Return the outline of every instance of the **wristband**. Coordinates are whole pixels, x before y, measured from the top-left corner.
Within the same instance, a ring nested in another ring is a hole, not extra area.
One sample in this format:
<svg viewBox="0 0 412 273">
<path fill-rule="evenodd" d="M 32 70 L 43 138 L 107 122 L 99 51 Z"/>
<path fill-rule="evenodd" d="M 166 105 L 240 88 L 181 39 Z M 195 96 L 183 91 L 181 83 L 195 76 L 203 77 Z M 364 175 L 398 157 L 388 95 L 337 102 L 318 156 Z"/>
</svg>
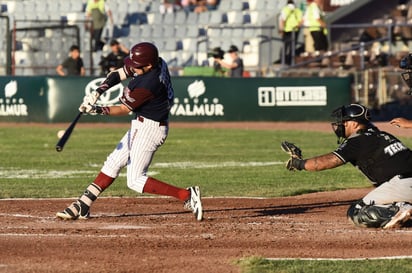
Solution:
<svg viewBox="0 0 412 273">
<path fill-rule="evenodd" d="M 110 113 L 110 107 L 107 107 L 95 106 L 95 111 L 97 114 L 104 115 L 109 115 Z"/>
<path fill-rule="evenodd" d="M 292 166 L 298 170 L 305 170 L 305 166 L 306 160 L 296 158 L 292 158 Z"/>
</svg>

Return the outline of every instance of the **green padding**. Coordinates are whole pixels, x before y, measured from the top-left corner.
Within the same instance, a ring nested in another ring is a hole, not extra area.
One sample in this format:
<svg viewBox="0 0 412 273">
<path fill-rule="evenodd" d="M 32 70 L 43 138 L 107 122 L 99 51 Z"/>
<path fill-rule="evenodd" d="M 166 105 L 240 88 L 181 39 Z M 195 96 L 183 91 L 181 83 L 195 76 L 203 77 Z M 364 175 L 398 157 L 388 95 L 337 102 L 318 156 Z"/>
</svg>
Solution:
<svg viewBox="0 0 412 273">
<path fill-rule="evenodd" d="M 175 94 L 170 117 L 170 121 L 312 121 L 321 120 L 328 121 L 331 111 L 337 107 L 351 102 L 351 78 L 236 78 L 201 76 L 172 77 Z M 84 77 L 0 77 L 0 122 L 71 122 L 76 115 L 84 95 L 96 89 L 104 78 Z M 124 88 L 128 84 L 128 80 L 107 91 L 97 102 L 101 105 L 109 105 L 118 104 Z M 82 116 L 82 122 L 129 122 L 134 116 L 118 117 L 96 116 Z M 192 72 L 196 71 L 214 71 L 210 68 L 200 67 L 193 68 Z"/>
<path fill-rule="evenodd" d="M 214 76 L 216 75 L 213 67 L 184 67 L 183 72 L 183 76 Z"/>
</svg>

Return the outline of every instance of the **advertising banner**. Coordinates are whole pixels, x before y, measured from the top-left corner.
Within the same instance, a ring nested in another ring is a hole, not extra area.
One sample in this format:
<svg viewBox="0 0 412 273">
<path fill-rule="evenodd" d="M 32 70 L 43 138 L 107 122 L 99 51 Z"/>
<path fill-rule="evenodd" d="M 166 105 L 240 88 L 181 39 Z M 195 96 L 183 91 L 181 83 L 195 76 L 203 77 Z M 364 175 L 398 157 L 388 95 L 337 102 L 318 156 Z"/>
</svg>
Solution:
<svg viewBox="0 0 412 273">
<path fill-rule="evenodd" d="M 176 77 L 172 79 L 175 95 L 173 105 L 170 112 L 170 121 L 316 121 L 329 120 L 330 112 L 337 107 L 351 102 L 351 78 L 227 78 L 205 77 Z M 21 122 L 70 122 L 76 114 L 84 96 L 97 88 L 104 78 L 82 77 L 0 77 L 0 121 Z M 102 95 L 97 102 L 100 105 L 114 105 L 119 103 L 119 99 L 128 80 L 113 87 Z M 86 116 L 81 119 L 86 122 L 128 122 L 133 116 L 120 117 Z"/>
</svg>

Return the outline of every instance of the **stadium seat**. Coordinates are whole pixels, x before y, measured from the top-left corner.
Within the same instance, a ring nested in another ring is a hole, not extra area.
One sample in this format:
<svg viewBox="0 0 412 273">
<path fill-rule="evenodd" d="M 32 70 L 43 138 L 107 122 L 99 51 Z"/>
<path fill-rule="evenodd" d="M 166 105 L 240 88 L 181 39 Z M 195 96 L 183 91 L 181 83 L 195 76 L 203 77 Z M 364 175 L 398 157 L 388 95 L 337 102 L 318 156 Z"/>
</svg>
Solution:
<svg viewBox="0 0 412 273">
<path fill-rule="evenodd" d="M 176 30 L 174 25 L 164 25 L 163 28 L 163 37 L 168 38 L 172 38 L 173 40 L 176 36 Z"/>
<path fill-rule="evenodd" d="M 178 25 L 184 24 L 186 21 L 186 13 L 183 11 L 177 11 L 175 14 L 175 24 Z"/>
<path fill-rule="evenodd" d="M 150 24 L 162 24 L 163 22 L 163 15 L 158 12 L 149 12 L 151 13 L 147 13 L 147 23 Z"/>
<path fill-rule="evenodd" d="M 193 25 L 197 25 L 198 21 L 198 19 L 199 15 L 197 13 L 191 12 L 191 14 L 190 12 L 186 18 L 186 23 L 187 25 L 191 24 Z"/>
<path fill-rule="evenodd" d="M 240 25 L 243 24 L 243 13 L 240 11 L 229 11 L 228 13 L 227 11 L 228 24 Z"/>
<path fill-rule="evenodd" d="M 148 25 L 140 25 L 140 37 L 135 37 L 138 39 L 146 39 L 152 37 L 152 29 L 151 25 L 147 24 Z"/>
<path fill-rule="evenodd" d="M 164 30 L 163 25 L 158 24 L 154 24 L 153 26 L 152 24 L 151 32 L 149 36 L 156 38 L 160 37 L 164 37 Z"/>
<path fill-rule="evenodd" d="M 229 9 L 233 11 L 242 11 L 244 7 L 243 2 L 242 0 L 237 0 L 239 1 L 227 1 L 232 3 L 230 3 L 230 7 Z"/>
<path fill-rule="evenodd" d="M 173 51 L 177 50 L 177 43 L 175 39 L 166 39 L 164 46 L 164 49 L 167 51 Z"/>
<path fill-rule="evenodd" d="M 182 40 L 183 50 L 185 51 L 192 52 L 196 52 L 197 46 L 197 39 L 193 38 L 185 38 L 183 39 Z"/>
<path fill-rule="evenodd" d="M 209 24 L 210 20 L 210 12 L 202 12 L 204 13 L 200 13 L 198 17 L 198 24 L 201 25 L 205 25 Z"/>
<path fill-rule="evenodd" d="M 219 10 L 215 10 L 210 12 L 209 24 L 214 25 L 215 25 L 223 23 L 222 16 L 222 12 Z"/>
<path fill-rule="evenodd" d="M 199 29 L 197 24 L 189 24 L 188 26 L 187 24 L 186 32 L 187 30 L 186 35 L 186 37 L 193 38 L 198 37 L 199 35 Z"/>
<path fill-rule="evenodd" d="M 231 10 L 231 2 L 233 1 L 229 0 L 223 0 L 219 2 L 218 10 L 221 11 L 226 12 Z M 238 0 L 234 0 L 236 1 Z"/>
<path fill-rule="evenodd" d="M 163 24 L 167 25 L 171 25 L 175 23 L 175 13 L 167 13 L 163 15 Z"/>
</svg>

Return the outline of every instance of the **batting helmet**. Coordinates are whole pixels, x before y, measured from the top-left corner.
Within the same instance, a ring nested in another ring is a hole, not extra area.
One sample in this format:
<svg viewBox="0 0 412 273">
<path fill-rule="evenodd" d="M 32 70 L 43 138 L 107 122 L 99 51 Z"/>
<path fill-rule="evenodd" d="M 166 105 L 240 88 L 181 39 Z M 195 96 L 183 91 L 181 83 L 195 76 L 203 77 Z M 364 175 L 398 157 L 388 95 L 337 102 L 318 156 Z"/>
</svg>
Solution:
<svg viewBox="0 0 412 273">
<path fill-rule="evenodd" d="M 129 56 L 124 59 L 125 64 L 130 67 L 136 68 L 140 68 L 149 65 L 155 66 L 157 65 L 159 61 L 159 57 L 158 50 L 154 44 L 146 42 L 145 42 L 140 43 L 135 45 L 131 48 Z"/>
</svg>

